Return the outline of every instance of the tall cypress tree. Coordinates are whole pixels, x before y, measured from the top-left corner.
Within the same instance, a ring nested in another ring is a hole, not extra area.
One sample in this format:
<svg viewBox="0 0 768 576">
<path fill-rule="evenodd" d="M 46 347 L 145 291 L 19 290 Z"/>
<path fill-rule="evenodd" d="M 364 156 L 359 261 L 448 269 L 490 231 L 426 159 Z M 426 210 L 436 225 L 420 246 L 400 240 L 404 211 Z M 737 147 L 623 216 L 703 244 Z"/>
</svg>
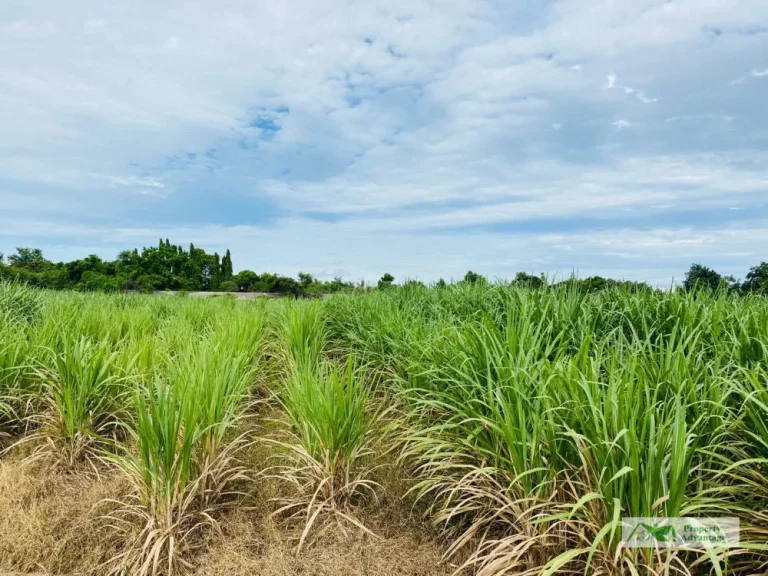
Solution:
<svg viewBox="0 0 768 576">
<path fill-rule="evenodd" d="M 232 279 L 233 275 L 233 268 L 231 256 L 229 248 L 226 253 L 222 261 L 222 280 L 228 280 Z"/>
<path fill-rule="evenodd" d="M 220 258 L 217 252 L 214 255 L 214 263 L 213 268 L 211 272 L 211 290 L 215 291 L 219 289 L 221 280 L 221 269 Z"/>
</svg>

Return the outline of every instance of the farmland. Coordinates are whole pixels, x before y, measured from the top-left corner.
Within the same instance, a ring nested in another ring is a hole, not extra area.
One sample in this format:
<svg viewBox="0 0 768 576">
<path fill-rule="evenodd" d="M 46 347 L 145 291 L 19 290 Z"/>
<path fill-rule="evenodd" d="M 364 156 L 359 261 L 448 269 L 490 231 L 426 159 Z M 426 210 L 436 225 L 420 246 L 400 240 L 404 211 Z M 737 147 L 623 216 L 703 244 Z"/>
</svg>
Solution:
<svg viewBox="0 0 768 576">
<path fill-rule="evenodd" d="M 590 294 L 569 282 L 536 289 L 522 285 L 458 284 L 432 289 L 416 284 L 365 293 L 337 294 L 326 300 L 246 300 L 43 291 L 8 282 L 0 286 L 0 571 L 65 574 L 479 574 L 755 574 L 768 570 L 768 298 L 720 291 L 676 292 L 617 287 Z M 739 547 L 707 550 L 634 550 L 621 546 L 621 517 L 738 517 L 741 527 Z"/>
</svg>

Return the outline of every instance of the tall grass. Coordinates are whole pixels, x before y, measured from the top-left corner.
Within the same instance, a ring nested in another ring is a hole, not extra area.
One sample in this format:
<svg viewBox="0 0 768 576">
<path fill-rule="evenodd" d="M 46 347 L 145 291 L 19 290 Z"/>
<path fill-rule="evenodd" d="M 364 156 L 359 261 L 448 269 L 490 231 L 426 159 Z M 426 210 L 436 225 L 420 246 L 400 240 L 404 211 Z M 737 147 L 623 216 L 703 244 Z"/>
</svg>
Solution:
<svg viewBox="0 0 768 576">
<path fill-rule="evenodd" d="M 289 486 L 276 513 L 304 521 L 299 549 L 325 519 L 366 529 L 356 516 L 359 503 L 376 500 L 379 489 L 372 472 L 383 451 L 399 448 L 402 467 L 427 519 L 444 532 L 446 556 L 478 576 L 513 574 L 761 574 L 768 566 L 768 298 L 717 293 L 611 289 L 589 295 L 570 282 L 538 289 L 503 284 L 457 285 L 433 290 L 414 285 L 366 294 L 338 295 L 328 301 L 243 302 L 35 291 L 24 286 L 0 283 L 0 433 L 35 444 L 37 454 L 76 470 L 81 461 L 101 470 L 106 459 L 127 475 L 131 496 L 111 504 L 109 515 L 124 550 L 109 566 L 133 575 L 184 571 L 240 490 L 250 489 L 241 449 L 259 438 L 243 422 L 256 398 L 272 397 L 286 426 L 280 438 L 270 438 L 281 462 L 272 470 Z M 620 539 L 622 516 L 738 516 L 742 524 L 740 549 L 651 551 L 626 549 Z M 384 434 L 382 405 L 391 400 L 398 404 L 397 439 Z"/>
<path fill-rule="evenodd" d="M 116 355 L 104 342 L 95 343 L 82 337 L 78 341 L 64 338 L 59 351 L 51 351 L 50 368 L 38 368 L 36 374 L 40 382 L 39 400 L 44 406 L 42 412 L 32 417 L 38 429 L 27 439 L 39 441 L 33 457 L 44 457 L 71 468 L 83 459 L 90 461 L 119 433 L 125 410 L 126 387 L 124 378 L 116 364 Z"/>
<path fill-rule="evenodd" d="M 36 363 L 36 355 L 28 334 L 39 318 L 43 307 L 43 298 L 41 294 L 21 284 L 13 282 L 0 282 L 0 439 L 18 432 L 24 419 L 27 415 L 26 403 L 32 390 L 29 375 Z"/>
<path fill-rule="evenodd" d="M 343 366 L 327 363 L 304 367 L 294 372 L 283 384 L 278 398 L 285 411 L 292 426 L 309 456 L 319 461 L 329 460 L 332 464 L 348 461 L 359 451 L 371 429 L 371 416 L 368 412 L 371 399 L 370 391 L 365 382 L 362 371 L 351 357 Z"/>
<path fill-rule="evenodd" d="M 403 460 L 412 467 L 416 494 L 428 504 L 428 516 L 454 538 L 447 555 L 469 548 L 467 564 L 481 575 L 516 573 L 639 573 L 694 572 L 706 564 L 716 571 L 728 566 L 729 556 L 752 559 L 739 565 L 746 570 L 761 565 L 760 529 L 745 533 L 748 539 L 742 552 L 722 550 L 698 558 L 694 552 L 653 553 L 624 549 L 620 542 L 622 516 L 735 515 L 752 524 L 766 521 L 748 510 L 764 510 L 768 501 L 756 485 L 764 480 L 764 433 L 765 377 L 743 372 L 765 358 L 767 300 L 736 299 L 723 294 L 688 294 L 615 290 L 587 296 L 568 284 L 543 290 L 498 286 L 470 290 L 465 287 L 332 301 L 328 319 L 332 338 L 354 352 L 395 368 L 409 416 Z"/>
<path fill-rule="evenodd" d="M 378 485 L 371 479 L 374 432 L 381 415 L 375 406 L 364 366 L 360 366 L 351 355 L 340 365 L 335 359 L 323 359 L 327 338 L 327 328 L 317 303 L 295 303 L 284 308 L 279 334 L 287 370 L 275 397 L 288 418 L 289 431 L 287 440 L 277 441 L 281 463 L 275 468 L 276 475 L 292 487 L 293 493 L 282 501 L 282 506 L 274 513 L 304 519 L 304 527 L 298 545 L 299 552 L 319 519 L 333 518 L 338 522 L 348 523 L 372 534 L 354 515 L 354 507 L 368 497 L 376 500 Z"/>
<path fill-rule="evenodd" d="M 0 316 L 0 435 L 8 434 L 23 420 L 23 401 L 26 391 L 24 383 L 27 374 L 32 368 L 29 364 L 29 345 L 26 332 L 26 324 Z"/>
<path fill-rule="evenodd" d="M 327 341 L 327 329 L 320 304 L 316 302 L 296 302 L 285 304 L 278 320 L 277 334 L 281 344 L 281 350 L 286 369 L 293 371 L 316 367 L 321 361 Z"/>
<path fill-rule="evenodd" d="M 239 483 L 249 478 L 237 455 L 249 443 L 245 436 L 234 434 L 237 425 L 244 416 L 258 365 L 263 322 L 261 316 L 254 316 L 239 325 L 243 339 L 238 339 L 232 328 L 211 327 L 201 336 L 188 340 L 185 349 L 168 351 L 161 373 L 134 394 L 135 425 L 129 430 L 136 448 L 112 459 L 126 474 L 133 488 L 132 498 L 119 503 L 111 517 L 127 538 L 128 545 L 123 553 L 114 559 L 115 568 L 137 574 L 171 573 L 190 566 L 185 557 L 193 553 L 202 543 L 206 528 L 216 524 L 216 515 L 233 500 Z M 175 333 L 170 341 L 179 342 Z"/>
<path fill-rule="evenodd" d="M 0 281 L 0 315 L 6 319 L 10 319 L 28 323 L 31 323 L 38 319 L 42 311 L 44 298 L 45 293 L 32 289 L 21 283 L 14 281 Z"/>
<path fill-rule="evenodd" d="M 183 555 L 189 552 L 196 532 L 206 526 L 205 507 L 200 504 L 203 494 L 204 472 L 196 468 L 194 459 L 196 446 L 200 444 L 201 430 L 193 425 L 188 425 L 193 417 L 194 403 L 187 389 L 174 387 L 172 383 L 158 379 L 134 395 L 134 406 L 137 415 L 135 427 L 130 430 L 138 451 L 112 458 L 125 472 L 134 490 L 131 499 L 117 503 L 118 507 L 110 518 L 121 531 L 127 544 L 124 552 L 113 559 L 116 572 L 127 570 L 132 574 L 144 574 L 162 572 L 172 573 L 181 566 L 188 566 Z"/>
<path fill-rule="evenodd" d="M 303 517 L 305 524 L 298 546 L 300 550 L 318 518 L 328 515 L 370 532 L 354 515 L 353 508 L 365 498 L 376 498 L 378 486 L 370 477 L 373 467 L 372 461 L 375 425 L 380 415 L 375 409 L 362 372 L 350 358 L 343 367 L 329 362 L 313 366 L 303 366 L 292 373 L 281 388 L 278 398 L 288 417 L 291 429 L 290 439 L 279 443 L 285 452 L 281 454 L 283 463 L 278 469 L 280 476 L 294 487 L 295 493 L 284 501 L 277 514 L 287 513 L 291 517 Z"/>
</svg>

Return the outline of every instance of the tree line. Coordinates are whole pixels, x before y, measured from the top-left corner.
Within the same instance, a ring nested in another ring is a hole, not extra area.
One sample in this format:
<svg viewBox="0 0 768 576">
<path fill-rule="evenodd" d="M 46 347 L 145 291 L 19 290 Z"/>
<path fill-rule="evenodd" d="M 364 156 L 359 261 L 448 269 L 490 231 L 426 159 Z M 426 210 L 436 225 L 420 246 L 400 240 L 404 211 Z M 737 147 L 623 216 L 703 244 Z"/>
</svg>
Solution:
<svg viewBox="0 0 768 576">
<path fill-rule="evenodd" d="M 698 263 L 693 264 L 685 275 L 683 288 L 689 291 L 695 289 L 725 290 L 733 292 L 746 293 L 761 293 L 768 294 L 768 262 L 763 262 L 750 268 L 744 280 L 737 280 L 732 276 L 719 274 L 714 270 Z"/>
<path fill-rule="evenodd" d="M 332 281 L 322 281 L 306 273 L 300 273 L 297 279 L 266 272 L 261 275 L 247 269 L 234 274 L 231 252 L 227 250 L 223 257 L 215 252 L 211 254 L 191 243 L 188 248 L 160 239 L 158 245 L 120 252 L 114 261 L 102 260 L 98 255 L 90 255 L 83 259 L 56 263 L 46 259 L 39 248 L 17 248 L 6 260 L 0 252 L 0 277 L 13 279 L 38 287 L 53 289 L 70 289 L 82 291 L 138 291 L 147 292 L 171 290 L 176 291 L 263 292 L 297 295 L 316 295 L 354 289 L 354 285 L 337 278 Z"/>
<path fill-rule="evenodd" d="M 693 263 L 685 275 L 682 284 L 676 288 L 685 291 L 701 290 L 724 291 L 735 293 L 759 293 L 768 294 L 768 262 L 763 262 L 750 268 L 744 280 L 738 280 L 731 276 L 723 275 L 699 263 Z M 649 290 L 654 289 L 645 282 L 622 280 L 593 276 L 581 279 L 574 276 L 558 282 L 549 282 L 544 273 L 538 276 L 519 271 L 510 283 L 522 285 L 532 288 L 539 288 L 566 283 L 575 285 L 584 292 L 595 292 L 611 288 L 622 288 L 634 291 Z M 469 270 L 458 283 L 473 284 L 489 284 L 488 278 Z M 387 273 L 382 276 L 377 285 L 378 289 L 387 289 L 394 286 L 395 277 Z M 419 281 L 407 280 L 402 286 L 421 285 Z M 440 288 L 448 285 L 441 277 L 434 286 Z"/>
<path fill-rule="evenodd" d="M 6 259 L 0 252 L 0 278 L 14 279 L 34 286 L 52 289 L 70 289 L 82 291 L 204 291 L 276 293 L 297 296 L 317 296 L 343 291 L 380 289 L 385 290 L 395 287 L 395 277 L 388 273 L 384 274 L 375 287 L 363 283 L 355 284 L 336 278 L 331 281 L 320 280 L 307 273 L 301 272 L 294 278 L 266 272 L 261 274 L 246 269 L 234 274 L 231 252 L 227 250 L 222 258 L 218 253 L 208 254 L 205 250 L 190 244 L 188 248 L 160 239 L 158 245 L 120 252 L 114 261 L 103 260 L 95 255 L 69 262 L 53 262 L 46 259 L 40 249 L 20 247 Z M 750 268 L 744 280 L 738 280 L 695 262 L 687 272 L 679 289 L 688 291 L 696 289 L 725 290 L 738 293 L 768 293 L 768 262 Z M 591 276 L 583 279 L 571 278 L 564 281 L 576 283 L 585 292 L 593 292 L 615 287 L 621 287 L 632 290 L 648 290 L 653 289 L 646 283 Z M 535 288 L 551 285 L 545 276 L 519 272 L 511 282 Z M 469 270 L 458 283 L 473 284 L 489 283 L 488 278 Z M 419 280 L 405 280 L 402 287 L 423 286 Z M 449 284 L 441 278 L 433 285 L 438 289 Z"/>
</svg>

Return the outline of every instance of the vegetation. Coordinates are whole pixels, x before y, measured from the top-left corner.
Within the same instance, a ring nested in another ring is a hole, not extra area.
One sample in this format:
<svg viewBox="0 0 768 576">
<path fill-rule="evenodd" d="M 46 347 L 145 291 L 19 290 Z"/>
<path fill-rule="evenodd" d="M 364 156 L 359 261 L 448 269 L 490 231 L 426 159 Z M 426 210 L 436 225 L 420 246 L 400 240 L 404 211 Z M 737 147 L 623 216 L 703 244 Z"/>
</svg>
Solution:
<svg viewBox="0 0 768 576">
<path fill-rule="evenodd" d="M 45 259 L 40 249 L 19 247 L 8 259 L 8 266 L 4 262 L 4 256 L 0 251 L 0 278 L 13 279 L 33 286 L 52 289 L 70 289 L 89 292 L 141 291 L 148 292 L 163 290 L 273 293 L 298 297 L 315 297 L 342 292 L 371 290 L 363 281 L 357 285 L 337 277 L 331 281 L 323 281 L 305 272 L 299 272 L 296 279 L 266 272 L 260 275 L 250 270 L 243 270 L 235 274 L 229 249 L 221 259 L 218 253 L 211 255 L 191 244 L 188 249 L 161 239 L 157 247 L 121 251 L 116 261 L 104 261 L 96 255 L 90 255 L 83 259 L 65 263 L 54 263 Z M 693 263 L 686 273 L 680 288 L 686 291 L 709 289 L 715 291 L 723 287 L 738 293 L 768 292 L 768 263 L 764 262 L 749 269 L 743 282 L 729 276 L 723 276 L 714 270 L 698 263 Z M 568 278 L 562 281 L 571 284 L 577 283 L 583 291 L 594 292 L 625 285 L 635 290 L 650 289 L 648 284 L 593 276 L 584 279 Z M 552 283 L 543 274 L 535 275 L 519 271 L 511 283 L 540 289 Z M 458 283 L 471 284 L 488 284 L 488 279 L 470 269 Z M 377 282 L 376 288 L 384 290 L 395 286 L 395 276 L 386 272 Z M 448 285 L 441 277 L 433 286 L 440 288 Z M 419 282 L 414 279 L 405 279 L 404 285 Z"/>
<path fill-rule="evenodd" d="M 414 280 L 372 291 L 340 293 L 327 300 L 238 301 L 42 290 L 0 281 L 0 399 L 1 467 L 16 462 L 76 478 L 122 477 L 123 491 L 106 495 L 83 526 L 99 536 L 99 563 L 72 571 L 134 575 L 191 572 L 206 554 L 213 534 L 231 537 L 224 527 L 242 512 L 263 505 L 284 525 L 296 527 L 295 552 L 322 545 L 320 535 L 338 525 L 342 539 L 369 538 L 387 529 L 368 520 L 372 503 L 411 512 L 439 532 L 445 558 L 464 574 L 762 574 L 768 566 L 768 309 L 761 264 L 737 287 L 697 267 L 688 287 L 663 291 L 632 283 L 572 279 L 556 284 L 526 273 L 507 283 L 492 283 L 478 274 L 430 288 Z M 621 518 L 626 517 L 738 517 L 741 523 L 739 548 L 632 550 L 621 545 Z M 25 549 L 10 549 L 0 533 L 0 570 L 57 569 L 25 557 Z M 26 509 L 42 495 L 37 491 L 18 505 Z M 269 521 L 248 515 L 246 524 Z M 297 284 L 313 284 L 303 275 Z"/>
<path fill-rule="evenodd" d="M 38 287 L 53 289 L 70 289 L 89 292 L 98 291 L 111 292 L 128 290 L 149 292 L 159 290 L 188 291 L 260 292 L 299 295 L 318 295 L 352 289 L 353 285 L 337 279 L 330 282 L 322 282 L 307 274 L 299 274 L 300 280 L 269 273 L 259 275 L 247 269 L 234 275 L 232 257 L 228 249 L 222 259 L 218 253 L 209 254 L 191 244 L 188 249 L 161 239 L 156 247 L 143 248 L 140 253 L 137 249 L 121 252 L 115 261 L 104 261 L 95 255 L 69 262 L 54 263 L 44 258 L 42 250 L 34 248 L 18 248 L 15 254 L 9 255 L 7 267 L 0 253 L 0 278 L 6 277 Z"/>
<path fill-rule="evenodd" d="M 725 286 L 713 294 L 704 288 L 696 293 L 637 291 L 626 285 L 590 296 L 575 282 L 541 292 L 520 286 L 484 286 L 476 282 L 471 290 L 389 292 L 367 298 L 341 297 L 328 303 L 336 337 L 355 353 L 380 366 L 396 368 L 400 393 L 408 405 L 404 458 L 417 482 L 413 490 L 428 504 L 428 515 L 455 538 L 449 555 L 470 547 L 468 564 L 483 575 L 512 571 L 620 572 L 623 566 L 632 573 L 663 572 L 672 566 L 706 562 L 716 570 L 737 567 L 722 554 L 710 559 L 651 554 L 619 548 L 621 516 L 740 515 L 750 550 L 764 544 L 764 517 L 756 518 L 766 506 L 755 490 L 764 484 L 766 459 L 753 459 L 764 451 L 764 426 L 744 425 L 745 411 L 765 405 L 742 400 L 764 395 L 767 379 L 763 364 L 768 326 L 765 299 L 729 297 Z M 743 390 L 745 378 L 759 389 Z M 754 448 L 741 451 L 742 442 Z"/>
</svg>

